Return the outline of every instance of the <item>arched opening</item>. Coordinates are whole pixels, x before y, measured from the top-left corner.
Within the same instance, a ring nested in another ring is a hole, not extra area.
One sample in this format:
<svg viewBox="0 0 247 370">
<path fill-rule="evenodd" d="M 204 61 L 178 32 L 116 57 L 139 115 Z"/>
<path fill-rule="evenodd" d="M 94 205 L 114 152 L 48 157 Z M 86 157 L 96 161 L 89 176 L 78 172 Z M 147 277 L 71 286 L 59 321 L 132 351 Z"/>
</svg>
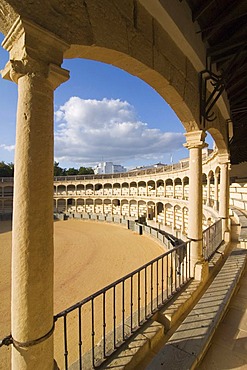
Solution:
<svg viewBox="0 0 247 370">
<path fill-rule="evenodd" d="M 171 179 L 166 179 L 165 181 L 166 193 L 166 197 L 171 198 L 173 198 L 173 180 Z"/>
<path fill-rule="evenodd" d="M 113 195 L 121 195 L 121 188 L 120 183 L 114 183 L 113 186 Z"/>
<path fill-rule="evenodd" d="M 84 195 L 85 194 L 84 185 L 82 184 L 78 184 L 76 187 L 76 191 L 77 195 Z"/>
<path fill-rule="evenodd" d="M 70 185 L 67 186 L 67 194 L 70 195 L 74 195 L 75 193 L 75 185 L 70 184 Z"/>
<path fill-rule="evenodd" d="M 164 207 L 163 203 L 159 202 L 156 204 L 157 214 L 156 218 L 157 222 L 158 222 L 163 224 L 164 222 Z"/>
<path fill-rule="evenodd" d="M 157 186 L 156 184 L 157 188 L 157 196 L 164 196 L 164 180 L 160 179 L 161 180 L 157 180 Z"/>
<path fill-rule="evenodd" d="M 95 213 L 98 214 L 103 214 L 103 203 L 102 199 L 96 199 L 95 202 Z"/>
<path fill-rule="evenodd" d="M 121 204 L 119 199 L 113 199 L 112 202 L 112 214 L 115 215 L 120 215 L 121 213 L 120 204 Z"/>
<path fill-rule="evenodd" d="M 66 200 L 64 199 L 58 199 L 57 204 L 57 211 L 61 213 L 64 212 L 65 212 L 66 208 Z"/>
<path fill-rule="evenodd" d="M 146 182 L 144 181 L 139 181 L 138 184 L 138 195 L 141 196 L 145 196 L 147 195 L 147 191 Z"/>
<path fill-rule="evenodd" d="M 85 212 L 84 201 L 85 200 L 80 198 L 78 199 L 77 200 L 77 211 L 78 213 L 82 213 Z"/>
</svg>

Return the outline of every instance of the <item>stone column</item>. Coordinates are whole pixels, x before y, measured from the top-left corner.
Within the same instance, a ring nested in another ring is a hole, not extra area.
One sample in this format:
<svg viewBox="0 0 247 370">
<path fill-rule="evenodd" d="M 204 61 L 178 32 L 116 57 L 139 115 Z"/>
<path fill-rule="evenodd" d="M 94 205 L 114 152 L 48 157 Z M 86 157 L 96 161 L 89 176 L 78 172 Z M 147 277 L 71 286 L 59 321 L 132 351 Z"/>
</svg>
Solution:
<svg viewBox="0 0 247 370">
<path fill-rule="evenodd" d="M 214 189 L 214 208 L 215 210 L 219 210 L 219 203 L 218 198 L 219 194 L 218 190 L 219 178 L 219 173 L 215 173 L 214 180 L 215 178 Z"/>
<path fill-rule="evenodd" d="M 173 222 L 172 229 L 175 230 L 176 230 L 176 206 L 173 206 Z"/>
<path fill-rule="evenodd" d="M 175 189 L 176 191 L 175 184 L 175 179 L 173 179 L 173 198 L 175 198 Z"/>
<path fill-rule="evenodd" d="M 54 366 L 53 361 L 53 238 L 53 107 L 53 93 L 56 87 L 68 79 L 68 72 L 60 68 L 63 58 L 63 53 L 68 46 L 52 34 L 35 25 L 18 18 L 3 42 L 3 46 L 10 54 L 10 59 L 2 73 L 3 77 L 18 83 L 18 101 L 16 131 L 14 199 L 13 214 L 12 266 L 11 329 L 14 344 L 12 348 L 12 370 L 52 370 Z"/>
<path fill-rule="evenodd" d="M 185 187 L 184 182 L 184 178 L 182 181 L 182 200 L 184 200 L 184 189 Z"/>
<path fill-rule="evenodd" d="M 211 175 L 208 175 L 207 178 L 207 198 L 206 205 L 209 206 L 210 206 L 210 187 Z"/>
<path fill-rule="evenodd" d="M 225 241 L 229 241 L 229 163 L 230 163 L 229 159 L 229 155 L 227 153 L 225 154 L 218 154 L 219 161 L 220 167 L 220 189 L 219 210 L 219 214 L 222 220 L 222 230 L 223 238 Z"/>
<path fill-rule="evenodd" d="M 202 217 L 203 213 L 202 198 L 202 150 L 206 145 L 204 142 L 206 135 L 204 131 L 193 131 L 185 134 L 186 139 L 186 143 L 184 146 L 188 148 L 190 153 L 189 166 L 189 198 L 188 231 L 188 238 L 191 242 L 191 271 L 192 275 L 194 270 L 194 277 L 198 274 L 200 279 L 202 277 L 198 271 L 199 270 L 194 268 L 196 264 L 202 265 L 203 260 L 202 249 Z"/>
<path fill-rule="evenodd" d="M 164 180 L 164 197 L 166 197 L 166 180 Z"/>
</svg>

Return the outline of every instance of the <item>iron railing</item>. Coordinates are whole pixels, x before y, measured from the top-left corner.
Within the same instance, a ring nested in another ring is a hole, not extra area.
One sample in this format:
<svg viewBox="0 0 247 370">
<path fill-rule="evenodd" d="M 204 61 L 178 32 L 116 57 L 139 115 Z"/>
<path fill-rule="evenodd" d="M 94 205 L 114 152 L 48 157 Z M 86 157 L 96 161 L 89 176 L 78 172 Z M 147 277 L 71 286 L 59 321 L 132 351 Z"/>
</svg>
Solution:
<svg viewBox="0 0 247 370">
<path fill-rule="evenodd" d="M 125 276 L 58 314 L 54 318 L 56 323 L 55 338 L 55 357 L 59 367 L 67 370 L 72 365 L 71 369 L 83 369 L 96 368 L 103 362 L 132 335 L 144 323 L 162 306 L 172 298 L 191 278 L 190 265 L 190 242 L 186 242 L 172 249 Z"/>
<path fill-rule="evenodd" d="M 222 219 L 220 219 L 203 231 L 203 256 L 205 260 L 210 260 L 217 250 L 223 241 L 222 230 Z"/>
</svg>

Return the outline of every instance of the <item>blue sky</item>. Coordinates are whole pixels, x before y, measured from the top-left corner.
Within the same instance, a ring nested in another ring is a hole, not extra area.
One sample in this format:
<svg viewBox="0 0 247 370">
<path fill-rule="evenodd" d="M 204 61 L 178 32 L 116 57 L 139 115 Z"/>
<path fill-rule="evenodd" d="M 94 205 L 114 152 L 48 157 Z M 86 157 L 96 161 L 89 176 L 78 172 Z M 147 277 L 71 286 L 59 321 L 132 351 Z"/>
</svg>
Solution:
<svg viewBox="0 0 247 370">
<path fill-rule="evenodd" d="M 129 168 L 160 162 L 165 163 L 175 162 L 184 157 L 188 156 L 188 151 L 183 148 L 184 136 L 184 128 L 174 112 L 155 90 L 138 78 L 112 66 L 93 61 L 78 59 L 64 61 L 63 68 L 70 70 L 70 78 L 68 82 L 60 86 L 55 92 L 54 106 L 55 114 L 55 159 L 64 167 L 94 166 L 98 161 L 105 160 L 112 161 L 117 164 L 121 164 Z M 14 160 L 15 128 L 17 97 L 17 84 L 0 79 L 0 161 L 10 162 Z M 0 69 L 3 68 L 8 59 L 8 53 L 0 47 Z"/>
</svg>

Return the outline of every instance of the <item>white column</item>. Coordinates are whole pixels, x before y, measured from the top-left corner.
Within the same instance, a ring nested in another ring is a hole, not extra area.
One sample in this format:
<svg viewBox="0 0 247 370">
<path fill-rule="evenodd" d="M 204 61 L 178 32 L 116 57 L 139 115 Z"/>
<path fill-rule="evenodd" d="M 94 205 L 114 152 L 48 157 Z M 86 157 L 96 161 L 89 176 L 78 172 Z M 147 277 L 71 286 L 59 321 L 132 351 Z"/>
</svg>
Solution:
<svg viewBox="0 0 247 370">
<path fill-rule="evenodd" d="M 202 201 L 202 150 L 206 145 L 204 142 L 206 135 L 204 131 L 194 131 L 185 134 L 186 138 L 186 142 L 185 146 L 189 149 L 190 154 L 189 167 L 189 198 L 188 231 L 188 239 L 191 240 L 191 263 L 192 269 L 196 263 L 203 261 L 202 248 L 202 214 L 203 216 L 202 208 L 203 210 Z"/>
<path fill-rule="evenodd" d="M 229 234 L 229 162 L 229 156 L 226 152 L 226 154 L 220 154 L 218 155 L 219 159 L 220 169 L 220 189 L 219 210 L 219 214 L 222 220 L 222 231 L 224 240 L 228 240 Z"/>
<path fill-rule="evenodd" d="M 14 199 L 13 214 L 11 313 L 11 331 L 14 343 L 12 347 L 12 370 L 53 370 L 53 235 L 53 115 L 53 93 L 56 87 L 68 79 L 68 72 L 60 68 L 63 57 L 63 52 L 68 46 L 51 34 L 40 28 L 18 18 L 3 43 L 3 47 L 10 52 L 10 60 L 2 73 L 3 77 L 15 81 L 18 85 L 18 101 L 16 131 Z M 30 50 L 32 58 L 28 55 Z M 39 342 L 34 345 L 35 340 Z"/>
</svg>

